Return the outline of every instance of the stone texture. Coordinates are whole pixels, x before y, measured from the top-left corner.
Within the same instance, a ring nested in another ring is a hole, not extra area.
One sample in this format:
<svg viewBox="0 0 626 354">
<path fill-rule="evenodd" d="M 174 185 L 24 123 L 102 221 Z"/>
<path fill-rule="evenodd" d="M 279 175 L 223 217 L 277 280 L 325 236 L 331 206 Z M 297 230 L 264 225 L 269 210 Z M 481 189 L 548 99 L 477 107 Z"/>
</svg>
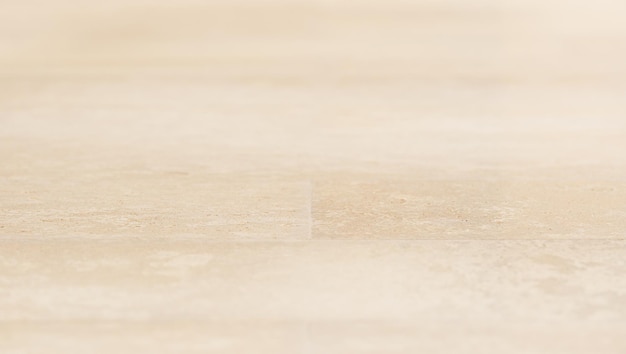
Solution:
<svg viewBox="0 0 626 354">
<path fill-rule="evenodd" d="M 0 353 L 453 353 L 626 353 L 626 121 L 626 2 L 621 0 L 575 1 L 553 0 L 374 0 L 370 1 L 282 0 L 184 0 L 124 1 L 25 0 L 0 3 Z"/>
<path fill-rule="evenodd" d="M 470 175 L 463 179 L 428 179 L 418 172 L 401 175 L 337 173 L 315 182 L 313 192 L 314 237 L 336 239 L 558 239 L 624 239 L 626 235 L 626 186 L 622 181 L 600 181 L 591 179 L 575 180 L 530 179 L 510 174 L 503 175 L 484 173 L 479 177 Z"/>
<path fill-rule="evenodd" d="M 367 241 L 215 242 L 201 240 L 110 240 L 56 239 L 47 241 L 33 240 L 1 240 L 4 252 L 0 262 L 0 278 L 5 295 L 0 300 L 2 321 L 54 321 L 101 319 L 122 320 L 178 319 L 183 320 L 241 320 L 252 319 L 345 321 L 352 319 L 374 319 L 435 321 L 448 320 L 500 321 L 552 323 L 574 323 L 578 321 L 626 326 L 626 281 L 622 275 L 625 262 L 626 243 L 622 241 Z"/>
</svg>

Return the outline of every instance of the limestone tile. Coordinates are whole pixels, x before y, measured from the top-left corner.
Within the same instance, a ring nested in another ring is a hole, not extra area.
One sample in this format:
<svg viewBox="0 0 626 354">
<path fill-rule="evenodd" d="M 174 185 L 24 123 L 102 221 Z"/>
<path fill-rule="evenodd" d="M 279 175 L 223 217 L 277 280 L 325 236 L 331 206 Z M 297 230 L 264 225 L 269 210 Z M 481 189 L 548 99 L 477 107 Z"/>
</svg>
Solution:
<svg viewBox="0 0 626 354">
<path fill-rule="evenodd" d="M 0 169 L 0 237 L 23 237 L 46 238 L 81 236 L 85 238 L 158 237 L 201 237 L 205 239 L 282 239 L 308 238 L 310 225 L 310 183 L 301 178 L 280 174 L 212 172 L 200 169 L 179 168 L 171 169 L 163 165 L 148 165 L 120 166 L 119 161 L 101 165 L 80 164 L 52 159 L 45 162 L 39 159 L 20 163 L 16 157 Z"/>
<path fill-rule="evenodd" d="M 548 324 L 524 323 L 484 323 L 435 321 L 427 323 L 416 321 L 372 321 L 364 320 L 342 321 L 273 321 L 269 320 L 211 321 L 152 320 L 148 321 L 109 321 L 13 322 L 0 324 L 0 350 L 6 354 L 83 352 L 90 353 L 216 353 L 308 353 L 312 354 L 335 353 L 414 353 L 418 352 L 439 353 L 532 353 L 561 354 L 598 352 L 610 354 L 621 354 L 626 347 L 625 328 L 568 324 L 553 327 Z"/>
<path fill-rule="evenodd" d="M 560 178 L 518 178 L 503 169 L 480 177 L 467 173 L 458 173 L 445 178 L 433 178 L 419 172 L 391 173 L 330 173 L 314 180 L 312 190 L 313 237 L 320 239 L 620 239 L 626 238 L 626 183 L 622 180 L 575 179 L 565 175 Z"/>
<path fill-rule="evenodd" d="M 152 353 L 156 354 L 175 353 L 266 353 L 290 354 L 302 352 L 304 332 L 301 325 L 268 321 L 245 321 L 239 322 L 175 321 L 166 320 L 162 321 L 127 322 L 109 321 L 30 322 L 0 323 L 0 351 L 5 354 L 32 354 L 43 353 L 47 354 L 80 353 Z"/>
<path fill-rule="evenodd" d="M 308 329 L 311 345 L 310 353 L 348 354 L 375 353 L 486 353 L 508 353 L 519 354 L 538 353 L 553 354 L 588 353 L 595 352 L 611 354 L 623 353 L 626 349 L 626 327 L 586 326 L 567 324 L 555 327 L 548 324 L 524 323 L 509 323 L 435 322 L 420 324 L 403 322 L 365 321 L 353 321 L 342 323 L 328 323 L 312 324 Z"/>
<path fill-rule="evenodd" d="M 622 327 L 626 325 L 626 279 L 623 275 L 626 264 L 626 241 L 364 241 L 214 242 L 203 240 L 90 240 L 75 239 L 36 240 L 2 239 L 0 245 L 0 321 L 32 321 L 145 320 L 160 319 L 232 321 L 254 319 L 321 321 L 359 320 L 407 320 L 428 323 L 433 321 L 522 322 L 561 324 L 579 323 Z"/>
</svg>

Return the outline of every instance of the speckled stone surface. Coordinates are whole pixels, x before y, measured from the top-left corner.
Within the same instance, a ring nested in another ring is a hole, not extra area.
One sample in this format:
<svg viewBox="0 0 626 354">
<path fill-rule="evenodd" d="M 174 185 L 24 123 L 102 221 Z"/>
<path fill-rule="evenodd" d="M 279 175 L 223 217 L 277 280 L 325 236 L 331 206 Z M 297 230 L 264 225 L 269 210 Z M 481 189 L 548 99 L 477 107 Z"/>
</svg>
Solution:
<svg viewBox="0 0 626 354">
<path fill-rule="evenodd" d="M 626 352 L 626 187 L 626 5 L 623 1 L 505 0 L 386 1 L 258 0 L 56 1 L 28 0 L 0 4 L 0 354 L 92 353 L 324 353 L 471 353 L 622 354 Z"/>
</svg>

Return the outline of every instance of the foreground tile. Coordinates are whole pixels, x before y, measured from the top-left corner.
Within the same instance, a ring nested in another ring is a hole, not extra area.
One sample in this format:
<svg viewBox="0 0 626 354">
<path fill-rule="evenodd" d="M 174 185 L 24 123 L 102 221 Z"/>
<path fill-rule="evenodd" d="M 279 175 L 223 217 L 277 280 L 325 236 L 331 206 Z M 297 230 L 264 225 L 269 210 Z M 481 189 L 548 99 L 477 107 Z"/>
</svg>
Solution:
<svg viewBox="0 0 626 354">
<path fill-rule="evenodd" d="M 528 353 L 565 354 L 594 352 L 612 354 L 623 353 L 626 349 L 626 327 L 594 327 L 574 325 L 524 324 L 515 323 L 483 324 L 469 322 L 435 322 L 419 325 L 414 323 L 353 321 L 346 323 L 317 324 L 310 326 L 311 353 L 343 354 L 382 353 L 431 353 L 435 354 L 454 353 L 511 353 L 515 354 Z"/>
<path fill-rule="evenodd" d="M 307 353 L 311 354 L 412 353 L 422 352 L 433 353 L 513 353 L 580 354 L 594 352 L 609 354 L 622 354 L 626 348 L 626 328 L 569 324 L 556 326 L 528 323 L 475 323 L 469 320 L 452 322 L 434 321 L 426 323 L 418 321 L 358 321 L 316 321 L 312 322 L 257 320 L 231 321 L 180 321 L 176 320 L 118 321 L 9 322 L 0 324 L 0 352 L 9 354 L 86 352 L 95 353 L 222 353 Z"/>
<path fill-rule="evenodd" d="M 40 353 L 156 353 L 267 353 L 288 354 L 301 352 L 304 343 L 302 326 L 266 321 L 224 322 L 164 321 L 128 322 L 105 321 L 101 322 L 74 322 L 33 323 L 25 322 L 0 324 L 0 351 L 5 354 Z"/>
<path fill-rule="evenodd" d="M 46 238 L 69 237 L 95 238 L 138 237 L 201 237 L 205 239 L 282 239 L 308 238 L 310 227 L 310 185 L 308 181 L 279 174 L 235 174 L 182 169 L 168 169 L 159 165 L 152 167 L 143 165 L 120 167 L 128 162 L 114 160 L 102 162 L 72 161 L 72 157 L 47 159 L 41 151 L 32 148 L 27 152 L 5 155 L 5 165 L 0 170 L 0 237 L 37 237 L 44 234 Z"/>
<path fill-rule="evenodd" d="M 526 321 L 545 323 L 591 323 L 626 326 L 626 279 L 623 275 L 626 256 L 626 241 L 380 241 L 358 242 L 330 241 L 268 242 L 211 242 L 200 240 L 173 241 L 159 240 L 48 240 L 5 240 L 0 240 L 0 321 L 41 320 L 146 320 L 150 319 L 215 320 L 259 319 L 329 321 L 358 319 L 440 321 L 472 320 L 477 322 Z"/>
<path fill-rule="evenodd" d="M 462 179 L 427 179 L 418 173 L 407 173 L 400 175 L 337 173 L 321 177 L 315 181 L 313 188 L 313 237 L 324 239 L 601 239 L 626 239 L 626 184 L 619 180 L 573 180 L 569 178 L 537 180 L 523 180 L 510 175 L 505 178 L 497 176 Z"/>
</svg>

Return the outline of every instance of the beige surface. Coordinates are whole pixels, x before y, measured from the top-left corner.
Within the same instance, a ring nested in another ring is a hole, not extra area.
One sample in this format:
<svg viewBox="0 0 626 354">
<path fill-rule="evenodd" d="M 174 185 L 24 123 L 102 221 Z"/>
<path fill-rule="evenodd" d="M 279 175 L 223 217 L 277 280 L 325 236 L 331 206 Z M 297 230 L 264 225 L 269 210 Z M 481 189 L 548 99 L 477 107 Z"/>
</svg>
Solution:
<svg viewBox="0 0 626 354">
<path fill-rule="evenodd" d="M 25 1 L 0 3 L 0 353 L 626 353 L 626 21 L 625 1 L 506 0 L 238 1 Z"/>
</svg>

